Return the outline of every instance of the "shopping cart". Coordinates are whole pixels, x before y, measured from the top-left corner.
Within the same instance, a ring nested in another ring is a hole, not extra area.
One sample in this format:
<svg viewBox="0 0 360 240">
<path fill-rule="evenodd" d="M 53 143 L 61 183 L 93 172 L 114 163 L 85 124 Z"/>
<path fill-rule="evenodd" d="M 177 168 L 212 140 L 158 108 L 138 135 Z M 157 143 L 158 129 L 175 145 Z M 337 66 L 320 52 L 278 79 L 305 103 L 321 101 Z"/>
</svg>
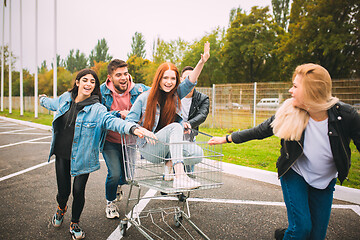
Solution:
<svg viewBox="0 0 360 240">
<path fill-rule="evenodd" d="M 189 130 L 187 134 L 185 134 L 184 141 L 177 143 L 166 143 L 150 138 L 145 137 L 147 144 L 152 144 L 150 150 L 144 152 L 144 147 L 133 139 L 128 136 L 122 138 L 122 142 L 125 147 L 124 155 L 125 173 L 130 188 L 126 204 L 126 214 L 131 207 L 131 211 L 120 222 L 120 232 L 122 236 L 126 236 L 128 227 L 132 225 L 147 239 L 198 239 L 197 234 L 206 239 L 210 238 L 196 226 L 194 222 L 190 220 L 190 210 L 188 200 L 190 193 L 194 191 L 218 188 L 222 185 L 222 170 L 221 165 L 223 156 L 221 145 L 215 145 L 211 146 L 207 144 L 208 140 L 213 136 L 193 130 Z M 171 160 L 174 162 L 178 161 L 169 155 L 169 148 L 182 151 L 184 167 L 188 171 L 184 173 L 202 185 L 195 189 L 181 189 L 173 187 L 173 181 L 165 181 L 164 176 L 165 162 Z M 139 201 L 152 199 L 163 200 L 165 199 L 176 200 L 177 205 L 168 207 L 160 207 L 148 210 L 138 210 Z M 156 190 L 156 195 L 146 196 L 141 196 L 141 188 L 148 188 L 155 192 Z M 143 222 L 151 223 L 151 226 L 144 226 Z M 184 237 L 180 236 L 183 234 L 187 235 Z"/>
</svg>

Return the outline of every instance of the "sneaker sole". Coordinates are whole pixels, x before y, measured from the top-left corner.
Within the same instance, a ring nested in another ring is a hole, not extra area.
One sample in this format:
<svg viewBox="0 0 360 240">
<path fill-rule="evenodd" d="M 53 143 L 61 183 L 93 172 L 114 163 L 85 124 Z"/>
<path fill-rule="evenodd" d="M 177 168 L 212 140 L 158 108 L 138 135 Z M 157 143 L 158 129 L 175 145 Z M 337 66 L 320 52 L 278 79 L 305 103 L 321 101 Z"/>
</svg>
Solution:
<svg viewBox="0 0 360 240">
<path fill-rule="evenodd" d="M 115 215 L 113 215 L 109 214 L 106 210 L 106 217 L 109 219 L 119 218 L 119 214 Z"/>
<path fill-rule="evenodd" d="M 71 235 L 73 240 L 82 239 L 86 238 L 85 237 L 85 233 L 83 232 L 82 236 L 79 237 L 81 238 L 76 238 L 76 237 L 71 231 L 70 233 Z"/>
</svg>

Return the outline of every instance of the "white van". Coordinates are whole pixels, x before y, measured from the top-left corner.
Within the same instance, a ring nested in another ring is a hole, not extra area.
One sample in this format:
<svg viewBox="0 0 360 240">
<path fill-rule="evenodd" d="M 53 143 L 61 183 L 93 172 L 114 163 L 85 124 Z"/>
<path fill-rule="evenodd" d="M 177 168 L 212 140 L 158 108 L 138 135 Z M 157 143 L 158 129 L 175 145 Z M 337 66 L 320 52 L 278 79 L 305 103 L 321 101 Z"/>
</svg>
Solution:
<svg viewBox="0 0 360 240">
<path fill-rule="evenodd" d="M 275 108 L 279 106 L 279 99 L 277 98 L 264 98 L 262 99 L 258 102 L 256 106 L 260 108 Z"/>
</svg>

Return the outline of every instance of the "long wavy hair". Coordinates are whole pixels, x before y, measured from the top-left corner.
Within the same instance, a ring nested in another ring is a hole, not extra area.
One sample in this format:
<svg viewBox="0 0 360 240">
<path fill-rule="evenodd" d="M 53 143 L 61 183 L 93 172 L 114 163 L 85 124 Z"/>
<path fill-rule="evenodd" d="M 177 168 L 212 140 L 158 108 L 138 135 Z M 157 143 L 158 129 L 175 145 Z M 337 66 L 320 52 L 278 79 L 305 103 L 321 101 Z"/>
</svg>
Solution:
<svg viewBox="0 0 360 240">
<path fill-rule="evenodd" d="M 150 92 L 148 97 L 144 119 L 143 123 L 143 127 L 151 131 L 154 125 L 156 111 L 156 107 L 160 100 L 161 96 L 160 82 L 164 75 L 165 71 L 169 70 L 173 70 L 176 75 L 176 84 L 174 88 L 168 93 L 164 93 L 165 95 L 164 103 L 163 108 L 161 114 L 161 120 L 164 125 L 165 126 L 173 122 L 174 122 L 177 110 L 177 107 L 181 107 L 181 101 L 177 94 L 177 89 L 180 82 L 179 73 L 177 68 L 174 64 L 167 62 L 161 64 L 158 68 L 154 77 Z"/>
<path fill-rule="evenodd" d="M 292 98 L 286 100 L 278 110 L 275 115 L 275 119 L 272 123 L 273 131 L 275 135 L 286 140 L 300 140 L 303 132 L 307 125 L 310 117 L 309 111 L 320 111 L 327 110 L 339 101 L 339 99 L 332 96 L 332 81 L 329 73 L 325 68 L 317 64 L 308 63 L 298 66 L 293 73 L 292 80 L 293 82 L 297 75 L 300 76 L 303 87 L 303 101 L 304 109 L 292 106 Z"/>
</svg>

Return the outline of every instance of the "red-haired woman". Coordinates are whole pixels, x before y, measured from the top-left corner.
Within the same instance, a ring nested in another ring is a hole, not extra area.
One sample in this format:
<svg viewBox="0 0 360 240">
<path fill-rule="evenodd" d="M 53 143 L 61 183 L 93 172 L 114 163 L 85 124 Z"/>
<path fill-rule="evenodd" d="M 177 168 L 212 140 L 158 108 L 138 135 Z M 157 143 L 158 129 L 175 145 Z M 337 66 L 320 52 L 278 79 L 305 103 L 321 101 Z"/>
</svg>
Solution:
<svg viewBox="0 0 360 240">
<path fill-rule="evenodd" d="M 194 87 L 205 63 L 210 56 L 210 45 L 207 41 L 204 46 L 204 52 L 201 56 L 201 58 L 194 70 L 181 84 L 178 70 L 174 64 L 166 62 L 159 66 L 156 73 L 150 90 L 140 95 L 132 107 L 126 118 L 129 122 L 138 123 L 148 131 L 143 134 L 154 139 L 158 139 L 161 142 L 171 143 L 169 145 L 148 143 L 145 139 L 139 139 L 139 143 L 141 153 L 144 158 L 154 163 L 159 163 L 163 161 L 158 155 L 164 153 L 169 160 L 165 161 L 165 171 L 164 180 L 174 180 L 173 187 L 177 189 L 191 189 L 199 187 L 200 183 L 189 178 L 184 171 L 184 164 L 193 165 L 201 161 L 202 152 L 201 148 L 194 148 L 194 145 L 190 150 L 189 145 L 171 144 L 183 141 L 184 128 L 181 124 L 181 99 L 187 95 Z M 133 124 L 128 123 L 124 131 L 130 133 L 138 126 Z M 196 157 L 184 158 L 189 156 L 200 156 Z M 176 174 L 171 174 L 173 169 Z"/>
</svg>

